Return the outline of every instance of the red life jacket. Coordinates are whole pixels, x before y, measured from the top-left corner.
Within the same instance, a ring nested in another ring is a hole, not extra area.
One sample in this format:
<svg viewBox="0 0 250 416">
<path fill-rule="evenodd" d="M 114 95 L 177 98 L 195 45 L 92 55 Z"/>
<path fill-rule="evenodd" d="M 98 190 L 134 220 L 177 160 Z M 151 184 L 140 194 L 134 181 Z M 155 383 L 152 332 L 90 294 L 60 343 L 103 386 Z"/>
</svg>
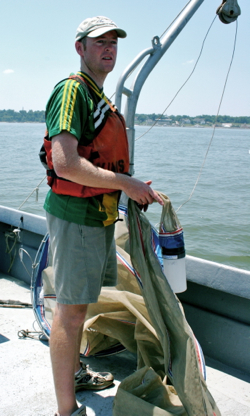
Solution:
<svg viewBox="0 0 250 416">
<path fill-rule="evenodd" d="M 129 156 L 127 136 L 124 119 L 117 111 L 112 111 L 108 116 L 106 121 L 103 127 L 96 137 L 87 145 L 81 145 L 79 144 L 77 149 L 80 156 L 85 158 L 95 165 L 104 169 L 119 173 L 127 174 L 129 171 Z M 51 140 L 48 140 L 48 136 L 45 136 L 44 141 L 44 147 L 45 153 L 43 156 L 40 151 L 40 157 L 43 164 L 47 170 L 47 181 L 49 185 L 56 194 L 60 194 L 74 196 L 84 198 L 117 191 L 116 189 L 100 188 L 84 186 L 57 176 L 54 170 L 52 160 L 52 149 Z M 44 159 L 46 156 L 46 164 Z"/>
</svg>

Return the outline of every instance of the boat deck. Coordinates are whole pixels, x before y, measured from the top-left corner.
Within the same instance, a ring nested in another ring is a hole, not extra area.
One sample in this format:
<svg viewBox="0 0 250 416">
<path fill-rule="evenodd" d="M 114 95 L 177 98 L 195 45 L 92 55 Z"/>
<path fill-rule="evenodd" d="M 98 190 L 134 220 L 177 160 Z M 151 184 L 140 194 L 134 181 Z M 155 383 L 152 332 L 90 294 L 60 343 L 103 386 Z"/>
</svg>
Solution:
<svg viewBox="0 0 250 416">
<path fill-rule="evenodd" d="M 38 329 L 32 308 L 8 307 L 0 307 L 0 358 L 1 362 L 0 381 L 0 414 L 6 416 L 53 416 L 56 409 L 56 402 L 54 392 L 50 361 L 48 342 L 27 338 L 23 339 L 18 337 L 18 331 L 25 330 L 33 331 Z M 207 382 L 209 390 L 215 399 L 221 412 L 222 416 L 250 416 L 250 376 L 223 365 L 206 357 L 207 371 Z M 111 416 L 114 397 L 121 380 L 136 370 L 136 357 L 127 351 L 116 355 L 104 358 L 90 358 L 86 361 L 94 371 L 110 371 L 114 374 L 115 382 L 113 387 L 99 392 L 84 391 L 77 393 L 78 402 L 87 405 L 87 416 Z M 11 300 L 30 303 L 30 293 L 29 286 L 19 280 L 8 277 L 0 273 L 0 300 Z"/>
</svg>

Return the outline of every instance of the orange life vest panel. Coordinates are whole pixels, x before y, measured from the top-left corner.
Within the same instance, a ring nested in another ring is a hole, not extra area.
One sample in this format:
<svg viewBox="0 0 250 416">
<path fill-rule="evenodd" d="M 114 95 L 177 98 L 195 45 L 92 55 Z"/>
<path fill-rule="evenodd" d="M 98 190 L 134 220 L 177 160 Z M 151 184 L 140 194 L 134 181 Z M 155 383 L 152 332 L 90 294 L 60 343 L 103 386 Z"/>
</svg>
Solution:
<svg viewBox="0 0 250 416">
<path fill-rule="evenodd" d="M 96 137 L 86 146 L 79 144 L 77 149 L 80 156 L 85 158 L 95 165 L 104 169 L 119 173 L 128 174 L 129 170 L 129 154 L 127 137 L 124 119 L 117 111 L 111 111 L 103 127 Z M 48 135 L 44 139 L 44 146 L 46 154 L 46 164 L 42 162 L 46 167 L 47 171 L 47 181 L 49 185 L 56 194 L 60 194 L 74 196 L 84 198 L 117 191 L 116 189 L 100 188 L 86 186 L 58 177 L 54 170 L 52 160 L 52 149 L 51 140 L 48 140 Z"/>
</svg>

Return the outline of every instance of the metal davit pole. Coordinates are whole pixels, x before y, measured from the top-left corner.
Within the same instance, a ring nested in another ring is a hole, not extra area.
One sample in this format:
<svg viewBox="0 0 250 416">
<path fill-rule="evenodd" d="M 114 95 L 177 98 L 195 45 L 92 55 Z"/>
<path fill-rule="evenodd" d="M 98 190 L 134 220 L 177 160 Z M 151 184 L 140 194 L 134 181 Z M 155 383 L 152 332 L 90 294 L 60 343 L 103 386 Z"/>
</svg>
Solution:
<svg viewBox="0 0 250 416">
<path fill-rule="evenodd" d="M 116 90 L 115 103 L 116 107 L 121 111 L 122 94 L 126 95 L 127 99 L 124 114 L 126 122 L 129 145 L 130 157 L 130 174 L 134 175 L 134 147 L 135 133 L 134 122 L 137 103 L 142 86 L 150 73 L 167 50 L 203 2 L 205 0 L 191 0 L 186 6 L 167 31 L 162 40 L 157 36 L 154 37 L 152 41 L 152 47 L 141 52 L 130 64 L 125 70 L 119 79 Z M 130 88 L 126 88 L 124 85 L 131 72 L 136 68 L 147 55 L 149 56 L 145 63 L 137 74 Z"/>
</svg>

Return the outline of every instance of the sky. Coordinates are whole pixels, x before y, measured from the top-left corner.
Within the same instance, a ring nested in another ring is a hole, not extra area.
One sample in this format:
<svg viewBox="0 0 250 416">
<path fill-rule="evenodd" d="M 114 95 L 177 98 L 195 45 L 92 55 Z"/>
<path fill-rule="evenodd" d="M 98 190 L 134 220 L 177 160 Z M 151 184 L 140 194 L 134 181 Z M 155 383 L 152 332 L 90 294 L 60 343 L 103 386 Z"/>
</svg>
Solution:
<svg viewBox="0 0 250 416">
<path fill-rule="evenodd" d="M 44 110 L 50 94 L 55 84 L 80 68 L 80 60 L 75 50 L 74 40 L 77 27 L 85 18 L 99 15 L 109 17 L 128 34 L 127 39 L 118 39 L 118 57 L 115 69 L 108 76 L 104 85 L 105 94 L 110 98 L 115 92 L 117 83 L 124 70 L 140 52 L 151 47 L 152 38 L 156 35 L 160 37 L 189 0 L 160 0 L 156 1 L 136 0 L 101 0 L 88 1 L 78 0 L 0 0 L 0 110 Z M 204 0 L 192 19 L 185 27 L 148 77 L 142 88 L 136 108 L 137 113 L 163 113 L 177 92 L 189 76 L 199 55 L 203 41 L 220 5 L 223 0 Z M 213 115 L 217 114 L 228 70 L 232 56 L 237 23 L 223 24 L 217 17 L 206 39 L 198 65 L 187 83 L 166 111 L 166 115 L 186 115 L 193 116 L 205 114 Z M 238 19 L 237 41 L 232 65 L 219 114 L 234 116 L 250 116 L 250 53 L 249 49 L 250 29 L 250 0 L 237 0 L 242 12 Z M 126 88 L 130 88 L 136 75 L 136 70 L 125 83 Z M 126 101 L 125 96 L 122 101 L 122 110 Z"/>
</svg>

